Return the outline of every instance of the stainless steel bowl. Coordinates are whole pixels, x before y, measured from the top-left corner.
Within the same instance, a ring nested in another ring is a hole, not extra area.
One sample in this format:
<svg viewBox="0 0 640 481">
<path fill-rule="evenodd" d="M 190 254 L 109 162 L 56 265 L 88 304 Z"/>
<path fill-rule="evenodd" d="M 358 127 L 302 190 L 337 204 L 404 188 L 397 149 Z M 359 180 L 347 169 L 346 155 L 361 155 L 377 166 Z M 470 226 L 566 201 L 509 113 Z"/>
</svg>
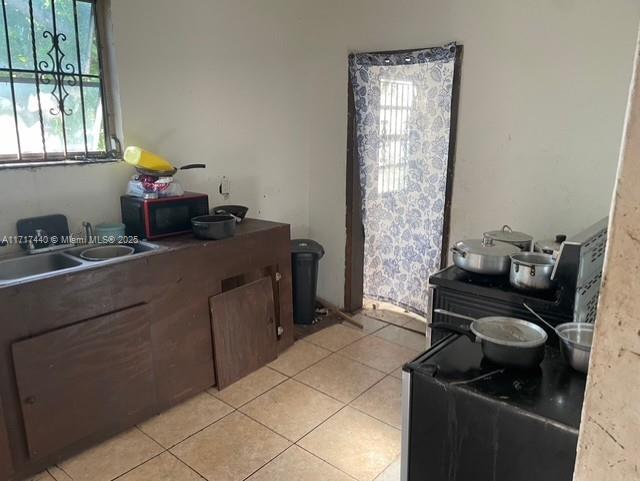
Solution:
<svg viewBox="0 0 640 481">
<path fill-rule="evenodd" d="M 556 329 L 560 339 L 560 346 L 563 356 L 572 368 L 583 373 L 587 373 L 588 369 L 594 330 L 594 325 L 590 323 L 565 323 L 557 326 Z"/>
<path fill-rule="evenodd" d="M 555 260 L 552 255 L 541 253 L 527 252 L 516 254 L 511 256 L 511 263 L 509 279 L 511 284 L 518 289 L 533 290 L 544 290 L 552 288 L 554 284 L 551 278 L 555 262 Z"/>
</svg>

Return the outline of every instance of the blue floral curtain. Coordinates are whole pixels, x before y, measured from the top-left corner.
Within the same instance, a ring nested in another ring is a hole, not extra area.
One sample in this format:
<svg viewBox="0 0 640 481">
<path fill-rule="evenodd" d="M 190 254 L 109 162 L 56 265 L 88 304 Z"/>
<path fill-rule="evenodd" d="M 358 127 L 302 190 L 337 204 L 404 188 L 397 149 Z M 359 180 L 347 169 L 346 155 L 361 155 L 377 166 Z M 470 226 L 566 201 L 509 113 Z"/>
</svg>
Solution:
<svg viewBox="0 0 640 481">
<path fill-rule="evenodd" d="M 452 43 L 441 47 L 398 54 L 355 54 L 350 56 L 350 72 L 354 93 L 357 129 L 356 133 L 357 151 L 360 166 L 363 201 L 362 211 L 365 235 L 364 295 L 369 298 L 387 301 L 424 316 L 427 309 L 428 277 L 440 268 L 450 131 L 450 119 L 456 46 Z"/>
</svg>

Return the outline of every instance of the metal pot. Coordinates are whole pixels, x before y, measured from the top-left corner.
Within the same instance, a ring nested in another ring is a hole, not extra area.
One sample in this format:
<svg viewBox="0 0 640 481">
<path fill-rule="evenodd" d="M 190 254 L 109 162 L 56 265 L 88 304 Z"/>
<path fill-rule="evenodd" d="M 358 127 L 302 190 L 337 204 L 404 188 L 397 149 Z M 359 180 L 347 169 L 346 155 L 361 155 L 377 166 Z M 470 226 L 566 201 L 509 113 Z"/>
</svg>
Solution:
<svg viewBox="0 0 640 481">
<path fill-rule="evenodd" d="M 560 235 L 556 235 L 554 239 L 548 239 L 536 241 L 534 244 L 534 251 L 552 255 L 555 258 L 557 258 L 561 247 L 563 242 L 567 239 L 567 236 L 563 234 L 558 234 Z"/>
<path fill-rule="evenodd" d="M 528 252 L 511 255 L 511 265 L 509 278 L 511 285 L 519 289 L 532 290 L 543 290 L 552 288 L 554 283 L 551 278 L 555 263 L 555 259 L 549 254 Z"/>
<path fill-rule="evenodd" d="M 434 312 L 471 321 L 470 326 L 461 326 L 445 323 L 431 323 L 430 327 L 446 330 L 467 336 L 471 341 L 481 343 L 483 355 L 489 360 L 501 365 L 520 368 L 532 368 L 538 366 L 544 357 L 547 334 L 543 328 L 531 322 L 515 318 L 498 316 L 484 317 L 477 319 L 441 309 L 435 309 Z"/>
<path fill-rule="evenodd" d="M 228 238 L 234 236 L 236 225 L 236 218 L 230 215 L 206 215 L 195 217 L 191 219 L 192 229 L 197 238 L 217 240 Z"/>
<path fill-rule="evenodd" d="M 509 272 L 510 260 L 510 255 L 520 252 L 518 248 L 510 244 L 501 242 L 496 242 L 489 238 L 482 239 L 474 239 L 459 241 L 451 248 L 454 264 L 461 269 L 471 272 L 480 274 L 497 275 L 504 275 Z"/>
<path fill-rule="evenodd" d="M 530 251 L 531 249 L 533 238 L 531 235 L 521 232 L 513 231 L 510 226 L 505 225 L 499 230 L 490 231 L 483 233 L 484 237 L 489 237 L 495 241 L 504 242 L 517 246 L 521 251 Z"/>
</svg>

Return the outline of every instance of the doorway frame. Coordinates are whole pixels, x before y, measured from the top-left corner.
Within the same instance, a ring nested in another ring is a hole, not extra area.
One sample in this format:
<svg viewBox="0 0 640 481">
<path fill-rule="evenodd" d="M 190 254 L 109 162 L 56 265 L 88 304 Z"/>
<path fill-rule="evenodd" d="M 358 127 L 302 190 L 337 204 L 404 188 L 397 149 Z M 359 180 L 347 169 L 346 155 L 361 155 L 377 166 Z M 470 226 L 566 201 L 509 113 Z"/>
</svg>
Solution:
<svg viewBox="0 0 640 481">
<path fill-rule="evenodd" d="M 344 310 L 351 313 L 362 309 L 363 303 L 364 252 L 364 226 L 362 220 L 362 195 L 360 181 L 360 166 L 357 153 L 356 136 L 357 127 L 353 86 L 350 72 L 347 66 L 348 80 L 347 151 L 346 174 L 346 228 Z M 451 209 L 456 147 L 461 77 L 461 69 L 464 49 L 463 45 L 456 45 L 453 80 L 451 106 L 450 129 L 445 195 L 443 232 L 440 268 L 446 267 L 449 246 Z M 397 50 L 370 52 L 374 54 L 408 54 L 415 51 L 425 49 L 404 49 Z M 350 58 L 355 54 L 350 54 Z"/>
</svg>

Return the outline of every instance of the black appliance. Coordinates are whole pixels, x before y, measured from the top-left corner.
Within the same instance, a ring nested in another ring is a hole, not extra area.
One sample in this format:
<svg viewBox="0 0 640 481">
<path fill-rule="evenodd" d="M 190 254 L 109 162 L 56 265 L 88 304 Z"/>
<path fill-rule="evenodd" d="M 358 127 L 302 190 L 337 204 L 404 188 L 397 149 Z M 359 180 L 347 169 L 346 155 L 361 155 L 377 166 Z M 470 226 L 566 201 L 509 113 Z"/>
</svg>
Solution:
<svg viewBox="0 0 640 481">
<path fill-rule="evenodd" d="M 432 312 L 435 309 L 443 309 L 474 317 L 497 315 L 516 317 L 540 324 L 538 320 L 521 305 L 525 302 L 554 326 L 566 322 L 594 322 L 597 314 L 597 302 L 601 283 L 608 228 L 608 217 L 605 217 L 581 232 L 569 238 L 562 244 L 552 277 L 556 281 L 554 289 L 546 291 L 524 291 L 514 288 L 509 282 L 508 276 L 493 276 L 470 273 L 455 266 L 448 267 L 430 277 L 428 322 L 467 323 Z M 432 331 L 432 343 L 441 339 L 448 334 L 443 331 Z M 543 325 L 548 332 L 551 345 L 557 342 L 557 337 Z"/>
<path fill-rule="evenodd" d="M 122 220 L 126 227 L 126 236 L 136 236 L 140 238 L 155 239 L 184 233 L 192 231 L 191 219 L 197 216 L 208 215 L 209 211 L 208 195 L 186 191 L 182 196 L 159 197 L 154 199 L 147 199 L 131 196 L 121 196 L 121 206 Z"/>
<path fill-rule="evenodd" d="M 461 320 L 433 312 L 436 309 L 444 309 L 476 318 L 495 315 L 514 317 L 541 324 L 523 305 L 525 302 L 552 325 L 573 321 L 573 300 L 576 293 L 562 286 L 550 291 L 540 291 L 526 292 L 515 289 L 510 283 L 507 276 L 489 276 L 470 273 L 455 266 L 451 266 L 429 277 L 429 322 L 440 322 L 458 324 L 469 324 L 469 321 Z M 449 334 L 445 331 L 435 329 L 430 332 L 432 345 Z M 557 343 L 557 337 L 544 326 L 540 326 L 547 330 L 550 344 Z"/>
<path fill-rule="evenodd" d="M 484 359 L 479 344 L 471 343 L 466 337 L 449 334 L 415 360 L 403 367 L 403 390 L 402 481 L 571 481 L 573 472 L 585 385 L 585 376 L 572 370 L 565 362 L 557 349 L 547 346 L 544 360 L 538 369 L 524 371 L 499 367 Z"/>
</svg>

